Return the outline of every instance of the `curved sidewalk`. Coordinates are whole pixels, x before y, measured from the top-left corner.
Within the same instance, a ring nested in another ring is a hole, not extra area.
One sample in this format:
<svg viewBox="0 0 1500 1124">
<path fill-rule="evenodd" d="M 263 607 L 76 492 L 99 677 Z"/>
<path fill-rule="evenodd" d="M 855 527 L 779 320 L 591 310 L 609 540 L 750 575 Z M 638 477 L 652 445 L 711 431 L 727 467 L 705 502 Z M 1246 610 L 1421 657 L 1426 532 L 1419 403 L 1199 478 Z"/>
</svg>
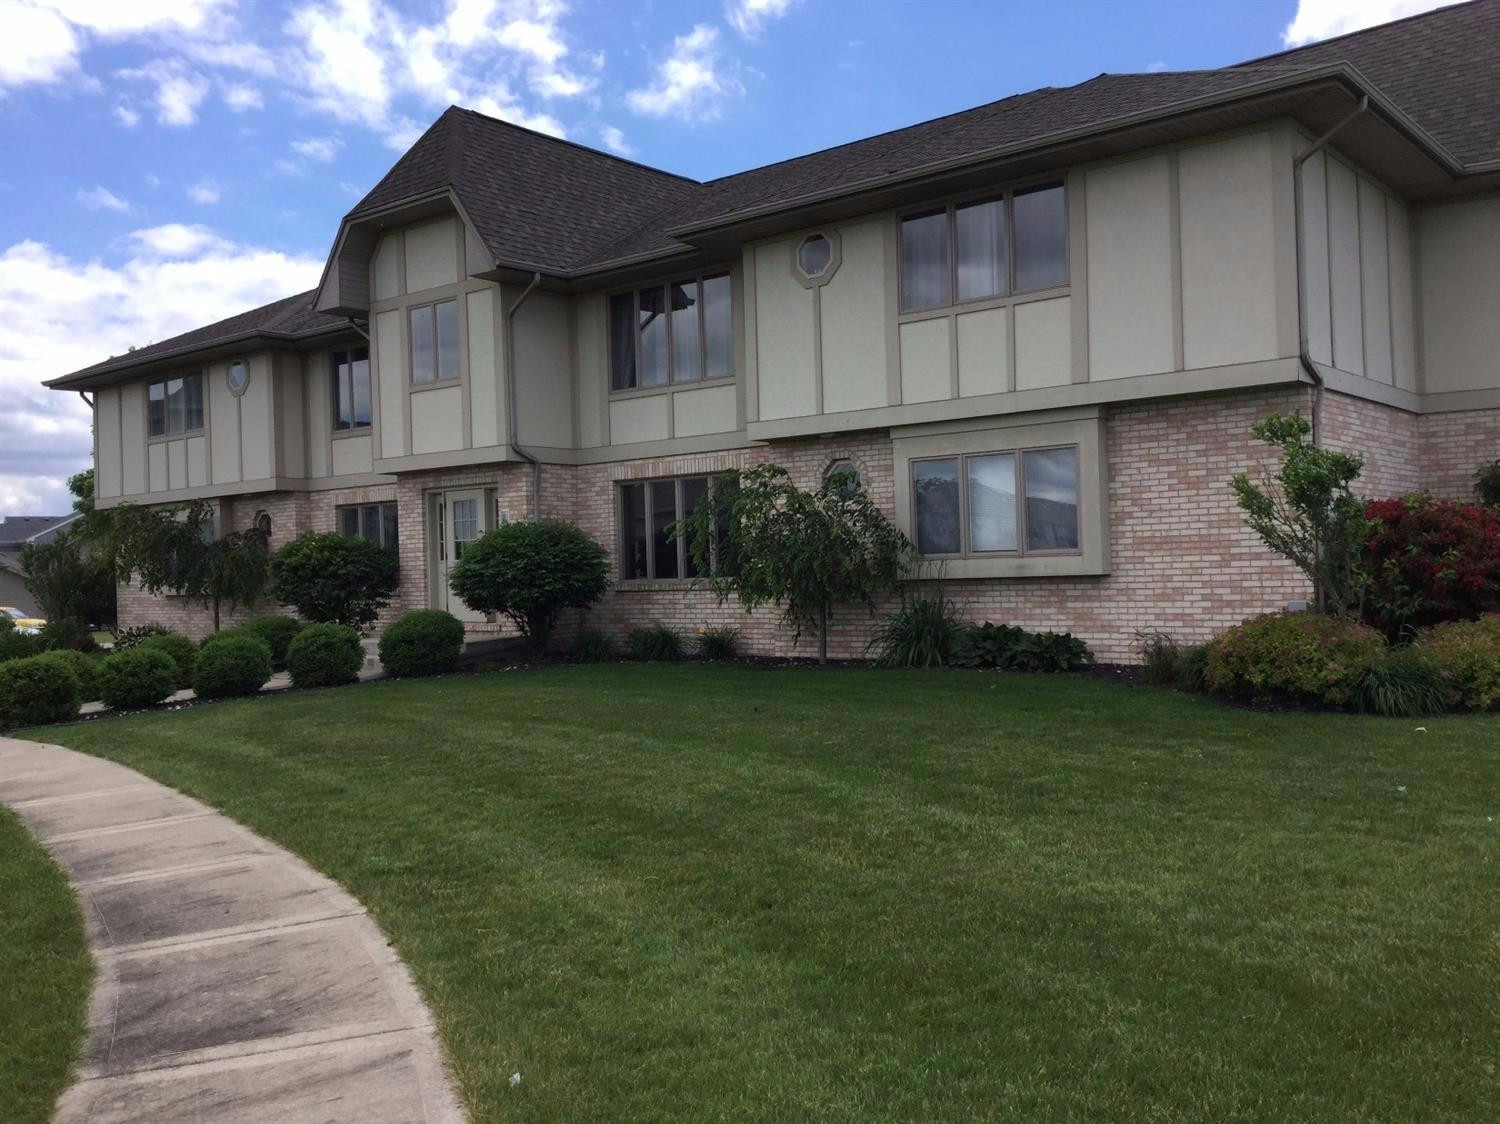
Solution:
<svg viewBox="0 0 1500 1124">
<path fill-rule="evenodd" d="M 91 1002 L 89 1037 L 75 1079 L 57 1107 L 57 1124 L 191 1121 L 457 1124 L 464 1120 L 441 1057 L 431 1019 L 403 965 L 355 898 L 303 862 L 199 802 L 119 765 L 59 747 L 0 737 L 0 798 L 17 812 L 68 873 L 81 900 L 98 973 Z"/>
</svg>

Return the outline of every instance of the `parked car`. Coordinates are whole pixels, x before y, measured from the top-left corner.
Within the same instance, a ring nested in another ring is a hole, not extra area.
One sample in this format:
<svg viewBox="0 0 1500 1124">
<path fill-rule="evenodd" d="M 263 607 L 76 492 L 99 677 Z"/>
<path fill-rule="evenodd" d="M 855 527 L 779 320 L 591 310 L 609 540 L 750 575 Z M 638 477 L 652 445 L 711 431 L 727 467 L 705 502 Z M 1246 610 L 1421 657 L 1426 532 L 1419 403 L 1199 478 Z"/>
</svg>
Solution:
<svg viewBox="0 0 1500 1124">
<path fill-rule="evenodd" d="M 13 621 L 15 628 L 23 633 L 32 634 L 38 633 L 44 628 L 46 621 L 42 618 L 29 616 L 19 609 L 12 606 L 0 606 L 0 615 Z"/>
</svg>

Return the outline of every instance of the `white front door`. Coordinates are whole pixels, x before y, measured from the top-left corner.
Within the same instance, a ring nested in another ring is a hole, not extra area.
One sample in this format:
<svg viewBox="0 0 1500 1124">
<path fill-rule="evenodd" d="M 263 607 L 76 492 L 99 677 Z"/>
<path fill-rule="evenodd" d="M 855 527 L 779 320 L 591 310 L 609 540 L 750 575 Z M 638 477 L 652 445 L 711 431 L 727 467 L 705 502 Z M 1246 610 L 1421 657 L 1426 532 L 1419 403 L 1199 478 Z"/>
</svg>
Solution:
<svg viewBox="0 0 1500 1124">
<path fill-rule="evenodd" d="M 431 498 L 433 519 L 431 524 L 436 532 L 434 539 L 432 597 L 434 607 L 448 611 L 462 621 L 483 622 L 487 617 L 470 609 L 450 590 L 448 577 L 452 566 L 461 558 L 464 548 L 487 530 L 485 494 L 484 489 L 463 489 L 434 493 Z"/>
</svg>

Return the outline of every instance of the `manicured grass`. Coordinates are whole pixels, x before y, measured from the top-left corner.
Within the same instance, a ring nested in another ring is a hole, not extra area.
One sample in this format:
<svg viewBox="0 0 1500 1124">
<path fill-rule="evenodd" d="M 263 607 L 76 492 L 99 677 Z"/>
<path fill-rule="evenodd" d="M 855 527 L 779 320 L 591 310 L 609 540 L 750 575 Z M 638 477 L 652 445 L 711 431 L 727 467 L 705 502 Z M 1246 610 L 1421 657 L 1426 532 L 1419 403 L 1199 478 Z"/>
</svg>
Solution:
<svg viewBox="0 0 1500 1124">
<path fill-rule="evenodd" d="M 0 1119 L 10 1124 L 41 1124 L 51 1118 L 54 1101 L 65 1086 L 86 1030 L 86 1009 L 94 968 L 86 942 L 80 910 L 63 873 L 10 810 L 0 806 Z"/>
<path fill-rule="evenodd" d="M 479 1120 L 1500 1120 L 1500 718 L 1388 719 L 1234 711 L 1203 699 L 1089 679 L 972 673 L 638 665 L 593 666 L 373 684 L 46 730 L 42 737 L 123 761 L 218 806 L 306 857 L 364 900 L 407 960 L 435 1010 L 469 1107 Z"/>
</svg>

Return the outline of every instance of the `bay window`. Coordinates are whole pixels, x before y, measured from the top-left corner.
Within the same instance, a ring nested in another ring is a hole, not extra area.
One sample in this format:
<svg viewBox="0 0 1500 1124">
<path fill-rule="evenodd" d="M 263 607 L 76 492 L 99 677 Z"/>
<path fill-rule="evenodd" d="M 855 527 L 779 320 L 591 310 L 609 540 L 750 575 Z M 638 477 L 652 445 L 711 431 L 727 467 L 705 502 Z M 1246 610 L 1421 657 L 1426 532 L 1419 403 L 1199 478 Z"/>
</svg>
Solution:
<svg viewBox="0 0 1500 1124">
<path fill-rule="evenodd" d="M 935 308 L 1059 286 L 1067 283 L 1065 194 L 1059 183 L 1024 190 L 1004 192 L 989 198 L 957 203 L 904 216 L 900 224 L 900 307 L 903 312 Z"/>
<path fill-rule="evenodd" d="M 669 386 L 734 375 L 731 282 L 728 273 L 675 281 L 611 295 L 609 303 L 610 388 L 615 391 Z"/>
</svg>

